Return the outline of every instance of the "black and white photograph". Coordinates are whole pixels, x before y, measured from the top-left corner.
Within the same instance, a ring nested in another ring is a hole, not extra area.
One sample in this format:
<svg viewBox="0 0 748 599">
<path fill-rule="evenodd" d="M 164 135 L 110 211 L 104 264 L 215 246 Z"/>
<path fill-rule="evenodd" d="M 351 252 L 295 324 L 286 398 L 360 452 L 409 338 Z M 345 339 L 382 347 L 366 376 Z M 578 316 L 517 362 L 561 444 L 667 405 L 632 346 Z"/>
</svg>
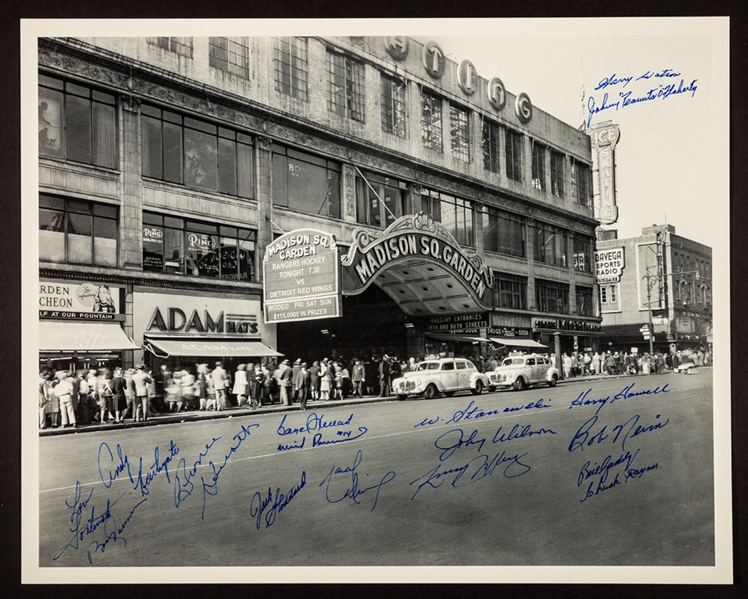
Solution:
<svg viewBox="0 0 748 599">
<path fill-rule="evenodd" d="M 21 21 L 23 203 L 23 582 L 209 582 L 213 576 L 243 582 L 445 582 L 470 579 L 491 582 L 731 583 L 733 572 L 730 479 L 729 18 L 515 19 Z"/>
</svg>

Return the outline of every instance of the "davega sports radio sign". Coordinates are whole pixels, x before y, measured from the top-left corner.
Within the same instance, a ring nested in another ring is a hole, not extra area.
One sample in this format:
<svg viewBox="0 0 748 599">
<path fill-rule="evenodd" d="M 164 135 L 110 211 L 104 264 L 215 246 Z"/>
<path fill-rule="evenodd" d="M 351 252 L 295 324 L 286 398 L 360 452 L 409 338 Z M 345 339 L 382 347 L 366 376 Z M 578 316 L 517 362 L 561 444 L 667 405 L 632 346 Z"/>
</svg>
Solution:
<svg viewBox="0 0 748 599">
<path fill-rule="evenodd" d="M 619 282 L 622 271 L 625 266 L 625 260 L 624 247 L 596 251 L 594 255 L 595 261 L 595 265 L 596 279 L 598 283 L 608 283 Z"/>
</svg>

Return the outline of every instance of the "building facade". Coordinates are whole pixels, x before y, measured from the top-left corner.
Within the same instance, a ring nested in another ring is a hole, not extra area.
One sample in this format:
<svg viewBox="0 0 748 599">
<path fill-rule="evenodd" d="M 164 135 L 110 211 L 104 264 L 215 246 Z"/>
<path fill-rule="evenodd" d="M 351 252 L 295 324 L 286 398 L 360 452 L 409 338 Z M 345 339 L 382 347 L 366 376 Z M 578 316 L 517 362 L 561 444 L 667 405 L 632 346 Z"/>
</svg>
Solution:
<svg viewBox="0 0 748 599">
<path fill-rule="evenodd" d="M 667 353 L 687 349 L 711 349 L 712 339 L 712 253 L 709 247 L 678 235 L 673 225 L 654 225 L 642 229 L 641 237 L 618 239 L 616 230 L 601 230 L 598 235 L 596 252 L 603 335 L 601 339 L 603 349 L 649 351 L 651 338 L 653 350 Z M 606 265 L 623 260 L 619 275 L 612 274 Z"/>
<path fill-rule="evenodd" d="M 486 352 L 506 341 L 539 342 L 568 351 L 597 348 L 601 321 L 593 269 L 596 220 L 593 216 L 589 136 L 534 107 L 527 94 L 511 94 L 497 77 L 479 75 L 470 61 L 450 62 L 438 45 L 401 37 L 42 38 L 39 44 L 39 198 L 40 310 L 43 358 L 60 364 L 135 363 L 154 360 L 258 357 L 279 352 L 291 356 L 396 354 L 402 356 L 437 352 Z M 262 306 L 262 261 L 267 247 L 282 234 L 301 229 L 321 230 L 334 236 L 344 264 L 366 253 L 367 244 L 401 233 L 420 235 L 424 245 L 388 243 L 386 259 L 368 258 L 362 272 L 376 264 L 370 285 L 342 289 L 342 317 L 294 323 L 265 323 Z M 100 292 L 113 298 L 104 312 L 94 296 Z"/>
</svg>

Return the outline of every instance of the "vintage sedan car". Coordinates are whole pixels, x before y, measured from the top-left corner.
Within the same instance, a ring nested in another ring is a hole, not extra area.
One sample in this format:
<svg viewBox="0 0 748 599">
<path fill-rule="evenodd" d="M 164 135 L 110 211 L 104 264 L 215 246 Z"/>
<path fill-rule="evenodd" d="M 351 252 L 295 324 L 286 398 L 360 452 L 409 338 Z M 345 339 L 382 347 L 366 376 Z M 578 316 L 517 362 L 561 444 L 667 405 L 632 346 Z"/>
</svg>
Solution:
<svg viewBox="0 0 748 599">
<path fill-rule="evenodd" d="M 489 388 L 493 390 L 498 387 L 511 387 L 518 391 L 533 385 L 544 383 L 551 387 L 555 386 L 560 377 L 558 370 L 548 358 L 535 354 L 527 354 L 525 355 L 511 356 L 504 359 L 501 364 L 492 372 L 486 373 L 489 383 Z"/>
<path fill-rule="evenodd" d="M 451 396 L 456 392 L 469 390 L 475 395 L 479 394 L 489 386 L 488 379 L 485 374 L 479 372 L 470 360 L 459 358 L 440 358 L 420 362 L 416 370 L 407 372 L 400 378 L 395 379 L 392 384 L 394 392 L 398 399 L 403 400 L 410 396 L 423 395 L 426 399 L 431 399 L 442 393 Z"/>
</svg>

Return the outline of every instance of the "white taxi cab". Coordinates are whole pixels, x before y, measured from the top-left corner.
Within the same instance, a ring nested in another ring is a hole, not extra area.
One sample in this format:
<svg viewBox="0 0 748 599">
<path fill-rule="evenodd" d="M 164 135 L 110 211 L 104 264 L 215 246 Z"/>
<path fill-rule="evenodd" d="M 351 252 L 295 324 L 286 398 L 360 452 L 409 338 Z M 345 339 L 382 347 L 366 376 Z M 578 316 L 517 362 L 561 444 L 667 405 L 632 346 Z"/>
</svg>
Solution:
<svg viewBox="0 0 748 599">
<path fill-rule="evenodd" d="M 410 396 L 417 396 L 422 395 L 429 400 L 440 394 L 450 396 L 459 391 L 469 391 L 477 395 L 490 386 L 486 375 L 479 372 L 470 360 L 459 358 L 440 358 L 420 362 L 415 371 L 406 372 L 402 377 L 394 380 L 392 384 L 394 392 L 398 399 L 403 400 Z"/>
<path fill-rule="evenodd" d="M 551 387 L 555 386 L 560 377 L 558 370 L 549 359 L 544 356 L 536 354 L 525 354 L 505 358 L 500 365 L 492 372 L 486 373 L 489 381 L 489 387 L 493 389 L 500 387 L 511 387 L 517 390 L 522 390 L 532 385 L 544 383 Z"/>
</svg>

